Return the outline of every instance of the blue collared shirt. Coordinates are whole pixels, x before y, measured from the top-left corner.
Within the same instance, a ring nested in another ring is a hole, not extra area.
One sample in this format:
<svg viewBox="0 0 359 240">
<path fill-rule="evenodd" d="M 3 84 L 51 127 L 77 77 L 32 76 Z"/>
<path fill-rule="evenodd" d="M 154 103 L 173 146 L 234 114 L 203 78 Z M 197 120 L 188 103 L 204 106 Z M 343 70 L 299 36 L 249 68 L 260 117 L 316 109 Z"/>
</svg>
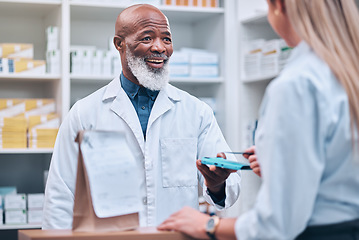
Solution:
<svg viewBox="0 0 359 240">
<path fill-rule="evenodd" d="M 134 83 L 129 80 L 121 73 L 120 77 L 121 85 L 124 90 L 130 99 L 135 109 L 139 119 L 143 133 L 143 136 L 146 137 L 146 133 L 148 121 L 152 108 L 159 91 L 153 91 L 146 88 L 140 86 Z"/>
</svg>

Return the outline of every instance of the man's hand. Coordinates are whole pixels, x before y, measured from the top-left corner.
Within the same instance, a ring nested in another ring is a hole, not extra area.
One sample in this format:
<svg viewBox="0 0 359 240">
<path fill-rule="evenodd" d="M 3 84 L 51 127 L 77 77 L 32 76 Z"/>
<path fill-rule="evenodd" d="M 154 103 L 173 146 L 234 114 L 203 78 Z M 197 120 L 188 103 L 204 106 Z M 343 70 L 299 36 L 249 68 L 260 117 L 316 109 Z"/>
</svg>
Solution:
<svg viewBox="0 0 359 240">
<path fill-rule="evenodd" d="M 201 160 L 197 160 L 196 162 L 198 170 L 201 172 L 205 179 L 205 183 L 209 191 L 218 199 L 223 199 L 225 195 L 225 182 L 228 177 L 231 173 L 236 172 L 236 170 L 225 169 L 223 168 L 217 167 L 212 165 L 209 167 L 206 165 L 201 163 Z M 224 153 L 218 153 L 217 157 L 227 158 L 226 157 Z"/>
<path fill-rule="evenodd" d="M 253 146 L 245 150 L 245 152 L 254 153 L 253 155 L 243 154 L 243 156 L 249 160 L 251 169 L 252 169 L 254 173 L 261 177 L 261 173 L 260 166 L 257 160 L 257 156 L 255 154 L 255 146 Z"/>
</svg>

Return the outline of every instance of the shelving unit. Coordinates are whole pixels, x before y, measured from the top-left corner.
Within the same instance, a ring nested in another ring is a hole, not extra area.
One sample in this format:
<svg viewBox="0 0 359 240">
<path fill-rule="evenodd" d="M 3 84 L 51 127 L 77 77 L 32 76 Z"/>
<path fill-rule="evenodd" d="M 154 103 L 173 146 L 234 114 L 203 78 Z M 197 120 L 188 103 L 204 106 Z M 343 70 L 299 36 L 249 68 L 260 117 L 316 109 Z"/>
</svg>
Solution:
<svg viewBox="0 0 359 240">
<path fill-rule="evenodd" d="M 46 43 L 45 29 L 49 26 L 58 26 L 60 31 L 61 71 L 59 76 L 48 75 L 40 76 L 0 75 L 0 97 L 5 98 L 55 98 L 58 113 L 63 119 L 74 102 L 103 86 L 113 79 L 113 76 L 71 76 L 70 71 L 70 45 L 91 45 L 101 49 L 108 49 L 109 38 L 113 38 L 115 22 L 118 15 L 126 6 L 121 4 L 98 2 L 82 2 L 74 0 L 0 0 L 0 42 L 30 43 L 34 44 L 34 59 L 45 59 Z M 237 35 L 232 33 L 237 29 L 236 16 L 236 10 L 237 0 L 220 0 L 220 8 L 207 8 L 158 6 L 169 19 L 173 36 L 174 49 L 178 50 L 183 47 L 199 48 L 218 53 L 220 57 L 219 71 L 221 75 L 217 78 L 171 78 L 170 83 L 198 97 L 213 97 L 217 100 L 216 104 L 218 109 L 216 116 L 220 126 L 230 145 L 234 150 L 238 145 L 239 141 L 238 128 L 238 88 L 239 84 L 237 74 L 238 56 L 233 52 L 237 52 Z M 18 186 L 18 192 L 33 193 L 43 191 L 43 171 L 48 169 L 53 149 L 1 149 L 0 154 L 0 161 L 2 165 L 0 172 L 0 186 Z M 29 228 L 39 228 L 39 225 L 0 225 L 0 230 L 7 230 Z M 0 238 L 9 239 L 4 231 L 0 231 Z"/>
</svg>

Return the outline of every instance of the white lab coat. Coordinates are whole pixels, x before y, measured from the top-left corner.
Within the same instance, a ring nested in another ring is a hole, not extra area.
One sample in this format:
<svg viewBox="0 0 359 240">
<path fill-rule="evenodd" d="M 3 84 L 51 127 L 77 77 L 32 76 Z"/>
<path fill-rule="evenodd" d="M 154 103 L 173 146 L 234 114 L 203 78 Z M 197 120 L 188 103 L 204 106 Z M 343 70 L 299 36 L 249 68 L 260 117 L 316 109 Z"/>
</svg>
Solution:
<svg viewBox="0 0 359 240">
<path fill-rule="evenodd" d="M 78 131 L 90 129 L 120 131 L 125 132 L 131 150 L 134 154 L 141 176 L 141 185 L 140 189 L 144 206 L 140 214 L 140 226 L 154 226 L 159 224 L 171 214 L 185 206 L 198 207 L 198 182 L 204 187 L 203 192 L 208 202 L 214 204 L 211 198 L 207 195 L 203 177 L 196 168 L 195 160 L 207 156 L 215 156 L 219 152 L 229 150 L 211 109 L 207 105 L 191 95 L 168 84 L 158 95 L 149 118 L 145 142 L 137 114 L 130 100 L 122 88 L 118 77 L 105 86 L 89 96 L 77 102 L 70 111 L 60 128 L 55 145 L 45 192 L 45 196 L 43 224 L 43 229 L 70 229 L 72 225 L 72 218 L 77 166 L 78 145 L 74 141 Z M 231 174 L 226 183 L 226 193 L 225 208 L 229 207 L 237 200 L 240 190 L 239 186 L 240 178 L 239 174 Z M 216 205 L 219 210 L 222 206 Z"/>
</svg>

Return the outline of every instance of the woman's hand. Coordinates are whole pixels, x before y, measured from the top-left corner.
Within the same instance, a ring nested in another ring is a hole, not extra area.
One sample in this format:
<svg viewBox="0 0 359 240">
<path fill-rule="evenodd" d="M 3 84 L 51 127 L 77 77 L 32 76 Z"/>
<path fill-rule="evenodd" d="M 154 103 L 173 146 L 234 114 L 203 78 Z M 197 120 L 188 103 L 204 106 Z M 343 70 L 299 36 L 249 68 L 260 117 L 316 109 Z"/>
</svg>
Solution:
<svg viewBox="0 0 359 240">
<path fill-rule="evenodd" d="M 254 173 L 261 177 L 261 173 L 260 166 L 257 160 L 257 157 L 255 153 L 255 146 L 253 146 L 249 148 L 244 151 L 247 152 L 253 153 L 253 155 L 243 154 L 243 156 L 249 160 L 250 166 Z"/>
<path fill-rule="evenodd" d="M 181 232 L 195 238 L 202 239 L 208 239 L 205 228 L 208 220 L 210 219 L 209 215 L 201 213 L 193 208 L 188 207 L 184 207 L 179 211 L 173 214 L 156 228 L 159 230 L 173 230 Z"/>
</svg>

